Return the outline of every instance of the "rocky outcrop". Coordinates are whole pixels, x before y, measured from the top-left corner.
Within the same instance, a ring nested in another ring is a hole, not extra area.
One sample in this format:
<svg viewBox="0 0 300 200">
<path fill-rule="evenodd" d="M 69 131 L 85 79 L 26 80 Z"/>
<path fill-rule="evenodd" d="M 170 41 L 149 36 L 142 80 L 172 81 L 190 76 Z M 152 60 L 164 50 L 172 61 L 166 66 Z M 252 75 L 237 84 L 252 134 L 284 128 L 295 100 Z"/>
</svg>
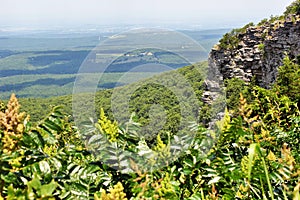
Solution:
<svg viewBox="0 0 300 200">
<path fill-rule="evenodd" d="M 202 96 L 202 101 L 212 107 L 216 114 L 212 114 L 211 121 L 208 125 L 209 129 L 215 129 L 215 122 L 221 119 L 224 115 L 224 111 L 225 105 L 221 103 L 226 101 L 224 99 L 225 94 L 224 89 L 224 79 L 239 78 L 249 83 L 255 76 L 255 80 L 258 85 L 265 88 L 269 88 L 276 79 L 278 67 L 282 65 L 283 58 L 287 55 L 291 58 L 300 58 L 300 19 L 299 15 L 290 15 L 283 20 L 279 19 L 272 22 L 268 21 L 256 26 L 247 26 L 241 29 L 236 30 L 226 35 L 221 39 L 219 44 L 215 45 L 211 51 L 209 56 L 208 63 L 209 67 L 207 77 L 204 83 L 205 89 Z"/>
<path fill-rule="evenodd" d="M 292 58 L 297 57 L 300 53 L 300 17 L 295 15 L 283 20 L 278 20 L 272 23 L 267 22 L 263 25 L 250 27 L 244 33 L 240 33 L 236 35 L 239 42 L 235 47 L 230 49 L 222 48 L 218 44 L 211 50 L 209 58 L 209 66 L 212 68 L 217 68 L 225 79 L 236 77 L 248 82 L 255 76 L 258 85 L 267 88 L 275 81 L 278 67 L 282 64 L 282 60 L 287 53 Z"/>
</svg>

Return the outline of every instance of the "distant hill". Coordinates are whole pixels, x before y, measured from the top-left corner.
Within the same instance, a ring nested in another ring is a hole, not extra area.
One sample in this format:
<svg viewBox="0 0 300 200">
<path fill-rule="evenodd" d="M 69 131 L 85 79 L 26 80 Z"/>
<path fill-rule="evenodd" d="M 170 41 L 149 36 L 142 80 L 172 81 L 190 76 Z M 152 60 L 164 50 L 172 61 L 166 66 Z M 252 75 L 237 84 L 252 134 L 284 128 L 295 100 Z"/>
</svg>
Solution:
<svg viewBox="0 0 300 200">
<path fill-rule="evenodd" d="M 13 91 L 20 97 L 30 97 L 34 98 L 39 97 L 45 98 L 46 97 L 66 95 L 72 93 L 73 86 L 78 70 L 91 50 L 99 44 L 99 35 L 83 34 L 74 34 L 62 35 L 50 33 L 39 32 L 22 36 L 18 35 L 10 35 L 1 37 L 0 42 L 0 99 L 8 99 Z M 117 85 L 125 85 L 129 82 L 119 82 L 118 80 L 122 75 L 122 73 L 127 72 L 137 66 L 149 63 L 156 63 L 163 64 L 174 69 L 189 65 L 186 61 L 178 59 L 174 53 L 157 50 L 140 48 L 138 52 L 127 52 L 127 57 L 121 54 L 111 65 L 105 72 L 107 72 L 99 84 L 99 89 L 106 89 L 115 87 Z M 177 33 L 182 33 L 198 42 L 204 48 L 201 50 L 192 50 L 189 52 L 185 49 L 182 49 L 190 55 L 194 57 L 196 61 L 206 61 L 211 48 L 221 37 L 227 30 L 225 29 L 218 29 L 216 30 L 182 30 Z M 118 47 L 114 46 L 115 50 L 109 47 L 102 48 L 102 53 L 108 56 L 118 54 L 123 51 L 124 45 Z M 90 69 L 86 72 L 91 74 L 92 78 L 102 74 L 95 75 L 98 66 L 94 63 L 90 63 Z M 111 35 L 107 33 L 100 33 L 101 39 L 108 39 Z M 143 72 L 136 77 L 144 77 L 150 75 Z M 143 40 L 142 35 L 139 40 Z M 146 51 L 148 54 L 143 55 Z M 151 73 L 151 69 L 147 72 Z M 130 53 L 132 54 L 129 58 Z"/>
</svg>

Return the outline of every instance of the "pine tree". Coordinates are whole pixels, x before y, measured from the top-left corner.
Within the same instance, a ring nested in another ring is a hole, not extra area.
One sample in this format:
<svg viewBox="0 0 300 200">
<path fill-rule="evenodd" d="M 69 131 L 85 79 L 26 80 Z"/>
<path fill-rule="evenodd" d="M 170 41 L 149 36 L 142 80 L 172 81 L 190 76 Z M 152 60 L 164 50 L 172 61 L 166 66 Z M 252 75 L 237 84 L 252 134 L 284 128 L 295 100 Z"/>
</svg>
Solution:
<svg viewBox="0 0 300 200">
<path fill-rule="evenodd" d="M 278 74 L 276 82 L 274 86 L 275 90 L 281 95 L 285 95 L 289 97 L 290 99 L 295 101 L 299 103 L 300 99 L 300 66 L 293 60 L 291 60 L 287 55 L 283 60 L 283 65 L 279 67 L 278 72 Z"/>
</svg>

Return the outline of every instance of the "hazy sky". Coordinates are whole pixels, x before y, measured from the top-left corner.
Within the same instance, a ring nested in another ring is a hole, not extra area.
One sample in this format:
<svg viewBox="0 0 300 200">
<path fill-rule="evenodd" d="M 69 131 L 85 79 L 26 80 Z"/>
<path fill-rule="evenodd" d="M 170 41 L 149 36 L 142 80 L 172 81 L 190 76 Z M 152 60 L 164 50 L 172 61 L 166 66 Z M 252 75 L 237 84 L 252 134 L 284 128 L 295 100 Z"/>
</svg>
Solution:
<svg viewBox="0 0 300 200">
<path fill-rule="evenodd" d="M 121 23 L 132 24 L 139 23 L 137 24 L 149 23 L 153 24 L 168 23 L 197 24 L 202 27 L 209 26 L 219 26 L 223 25 L 225 27 L 238 26 L 251 21 L 256 22 L 271 15 L 276 15 L 280 14 L 284 11 L 286 6 L 290 4 L 293 0 L 198 0 L 0 0 L 0 25 L 4 26 L 7 25 L 38 26 L 42 27 L 46 26 L 65 25 L 102 24 Z"/>
</svg>

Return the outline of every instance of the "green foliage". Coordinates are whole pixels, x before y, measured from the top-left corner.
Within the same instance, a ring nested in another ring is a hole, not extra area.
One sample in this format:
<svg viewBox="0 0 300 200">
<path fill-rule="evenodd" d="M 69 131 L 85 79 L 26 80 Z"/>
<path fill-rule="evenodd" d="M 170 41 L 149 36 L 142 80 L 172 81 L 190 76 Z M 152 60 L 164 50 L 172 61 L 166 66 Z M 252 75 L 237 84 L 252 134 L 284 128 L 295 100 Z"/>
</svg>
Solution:
<svg viewBox="0 0 300 200">
<path fill-rule="evenodd" d="M 269 19 L 265 18 L 264 19 L 260 21 L 257 25 L 257 26 L 261 26 L 266 24 L 267 22 L 268 24 L 268 20 Z"/>
<path fill-rule="evenodd" d="M 227 49 L 231 50 L 237 47 L 240 40 L 238 38 L 234 30 L 232 32 L 228 33 L 225 34 L 219 42 L 220 42 L 218 46 L 222 49 Z"/>
<path fill-rule="evenodd" d="M 260 52 L 264 52 L 265 45 L 262 43 L 258 45 L 258 48 Z"/>
<path fill-rule="evenodd" d="M 296 61 L 295 60 L 291 60 L 290 58 L 286 56 L 283 60 L 283 66 L 279 67 L 278 72 L 277 80 L 275 85 L 275 89 L 280 95 L 284 95 L 288 96 L 291 100 L 298 101 L 298 105 L 300 105 L 300 100 L 299 102 L 300 96 L 299 90 L 300 86 L 300 65 L 296 63 Z"/>
<path fill-rule="evenodd" d="M 271 15 L 268 22 L 271 23 L 272 23 L 284 20 L 284 16 L 275 16 Z"/>
<path fill-rule="evenodd" d="M 266 18 L 260 21 L 257 25 L 258 26 L 268 26 L 273 23 L 275 23 L 275 24 L 274 28 L 278 27 L 278 23 L 284 22 L 285 18 L 289 17 L 290 19 L 291 17 L 294 22 L 295 20 L 295 16 L 293 15 L 300 15 L 300 0 L 296 0 L 292 3 L 286 9 L 286 10 L 283 15 L 275 16 L 272 15 L 268 18 Z M 252 22 L 239 29 L 234 29 L 230 32 L 225 34 L 219 42 L 218 46 L 222 49 L 232 50 L 238 47 L 238 45 L 240 41 L 239 36 L 240 38 L 240 34 L 244 34 L 249 27 L 256 26 Z M 267 34 L 267 33 L 263 33 L 262 39 L 263 38 L 264 40 Z M 259 48 L 262 52 L 263 48 L 263 45 L 259 45 Z"/>
<path fill-rule="evenodd" d="M 295 1 L 291 3 L 292 4 L 287 7 L 285 12 L 284 13 L 285 16 L 287 16 L 291 14 L 293 14 L 300 15 L 300 2 L 299 0 L 295 0 Z"/>
<path fill-rule="evenodd" d="M 140 85 L 138 90 L 131 95 L 129 109 L 129 113 L 136 112 L 136 117 L 142 125 L 147 125 L 149 122 L 149 111 L 153 103 L 160 104 L 167 112 L 167 122 L 163 128 L 172 132 L 177 132 L 181 115 L 178 103 L 178 100 L 173 92 L 168 88 L 158 84 L 151 83 L 151 81 L 163 81 L 167 85 L 172 85 L 177 88 L 178 92 L 182 93 L 187 97 L 194 94 L 199 101 L 194 104 L 200 106 L 203 89 L 203 83 L 205 79 L 205 75 L 207 68 L 207 62 L 201 62 L 193 65 L 159 75 L 152 78 L 144 80 L 142 86 L 141 82 L 135 83 Z M 21 110 L 31 114 L 31 121 L 34 123 L 45 118 L 52 108 L 58 105 L 63 107 L 64 112 L 72 116 L 70 119 L 71 121 L 73 116 L 72 109 L 72 96 L 64 96 L 48 98 L 44 99 L 40 98 L 19 99 L 22 105 Z M 92 98 L 90 102 L 86 102 L 90 95 L 80 94 L 79 99 L 88 104 L 97 108 L 103 108 L 108 118 L 114 122 L 114 119 L 111 110 L 111 97 L 114 91 L 115 90 L 100 90 L 95 95 L 95 103 Z M 89 122 L 90 115 L 87 111 L 84 106 L 79 110 L 80 116 L 75 116 L 78 121 L 83 122 Z M 181 83 L 177 84 L 176 79 L 184 78 L 190 86 L 188 87 L 180 85 Z M 123 93 L 127 93 L 131 91 L 132 84 L 129 87 L 125 86 L 121 88 Z M 126 112 L 122 112 L 118 118 L 127 119 Z M 156 116 L 157 124 L 161 123 L 160 116 Z M 118 105 L 121 109 L 126 102 L 120 102 Z M 189 109 L 196 113 L 198 112 L 196 108 L 191 108 Z M 100 116 L 100 109 L 96 109 L 97 116 Z M 151 126 L 149 128 L 148 132 L 151 132 Z M 35 110 L 39 110 L 39 112 L 35 112 Z M 95 122 L 98 119 L 94 119 Z"/>
<path fill-rule="evenodd" d="M 243 27 L 238 29 L 234 29 L 230 32 L 225 34 L 219 42 L 219 44 L 218 46 L 222 49 L 226 49 L 231 50 L 237 48 L 237 47 L 240 41 L 239 36 L 241 34 L 247 33 L 246 32 L 249 27 L 255 26 L 254 25 L 254 23 L 250 22 L 252 23 L 249 23 Z"/>
<path fill-rule="evenodd" d="M 53 194 L 58 185 L 57 184 L 56 182 L 52 180 L 49 184 L 42 184 L 37 174 L 34 174 L 34 176 L 32 180 L 27 183 L 27 188 L 24 190 L 23 191 L 18 188 L 13 188 L 13 186 L 11 184 L 8 188 L 7 194 L 8 192 L 7 198 L 10 199 L 55 199 L 53 196 Z"/>
<path fill-rule="evenodd" d="M 240 93 L 245 94 L 247 93 L 247 88 L 245 84 L 245 82 L 240 79 L 236 78 L 231 78 L 233 79 L 229 79 L 225 80 L 226 92 L 226 105 L 228 109 L 233 110 L 237 110 L 239 103 L 239 99 Z"/>
<path fill-rule="evenodd" d="M 96 165 L 91 163 L 92 161 L 90 154 L 86 151 L 79 137 L 77 130 L 69 123 L 67 118 L 56 107 L 47 118 L 33 128 L 28 121 L 18 121 L 14 124 L 18 127 L 23 124 L 22 134 L 14 145 L 14 151 L 5 151 L 5 146 L 2 146 L 6 140 L 1 143 L 0 169 L 1 173 L 1 183 L 0 192 L 1 196 L 6 196 L 10 199 L 45 199 L 70 198 L 85 199 L 89 197 L 93 197 L 95 190 L 95 184 L 107 176 L 104 173 L 101 177 L 100 168 Z M 9 121 L 5 120 L 10 112 L 1 113 L 1 140 L 9 135 L 5 125 Z M 16 100 L 12 97 L 8 105 L 8 109 L 13 105 L 15 115 L 20 116 L 17 111 L 18 105 Z M 81 191 L 85 187 L 85 192 Z"/>
</svg>

